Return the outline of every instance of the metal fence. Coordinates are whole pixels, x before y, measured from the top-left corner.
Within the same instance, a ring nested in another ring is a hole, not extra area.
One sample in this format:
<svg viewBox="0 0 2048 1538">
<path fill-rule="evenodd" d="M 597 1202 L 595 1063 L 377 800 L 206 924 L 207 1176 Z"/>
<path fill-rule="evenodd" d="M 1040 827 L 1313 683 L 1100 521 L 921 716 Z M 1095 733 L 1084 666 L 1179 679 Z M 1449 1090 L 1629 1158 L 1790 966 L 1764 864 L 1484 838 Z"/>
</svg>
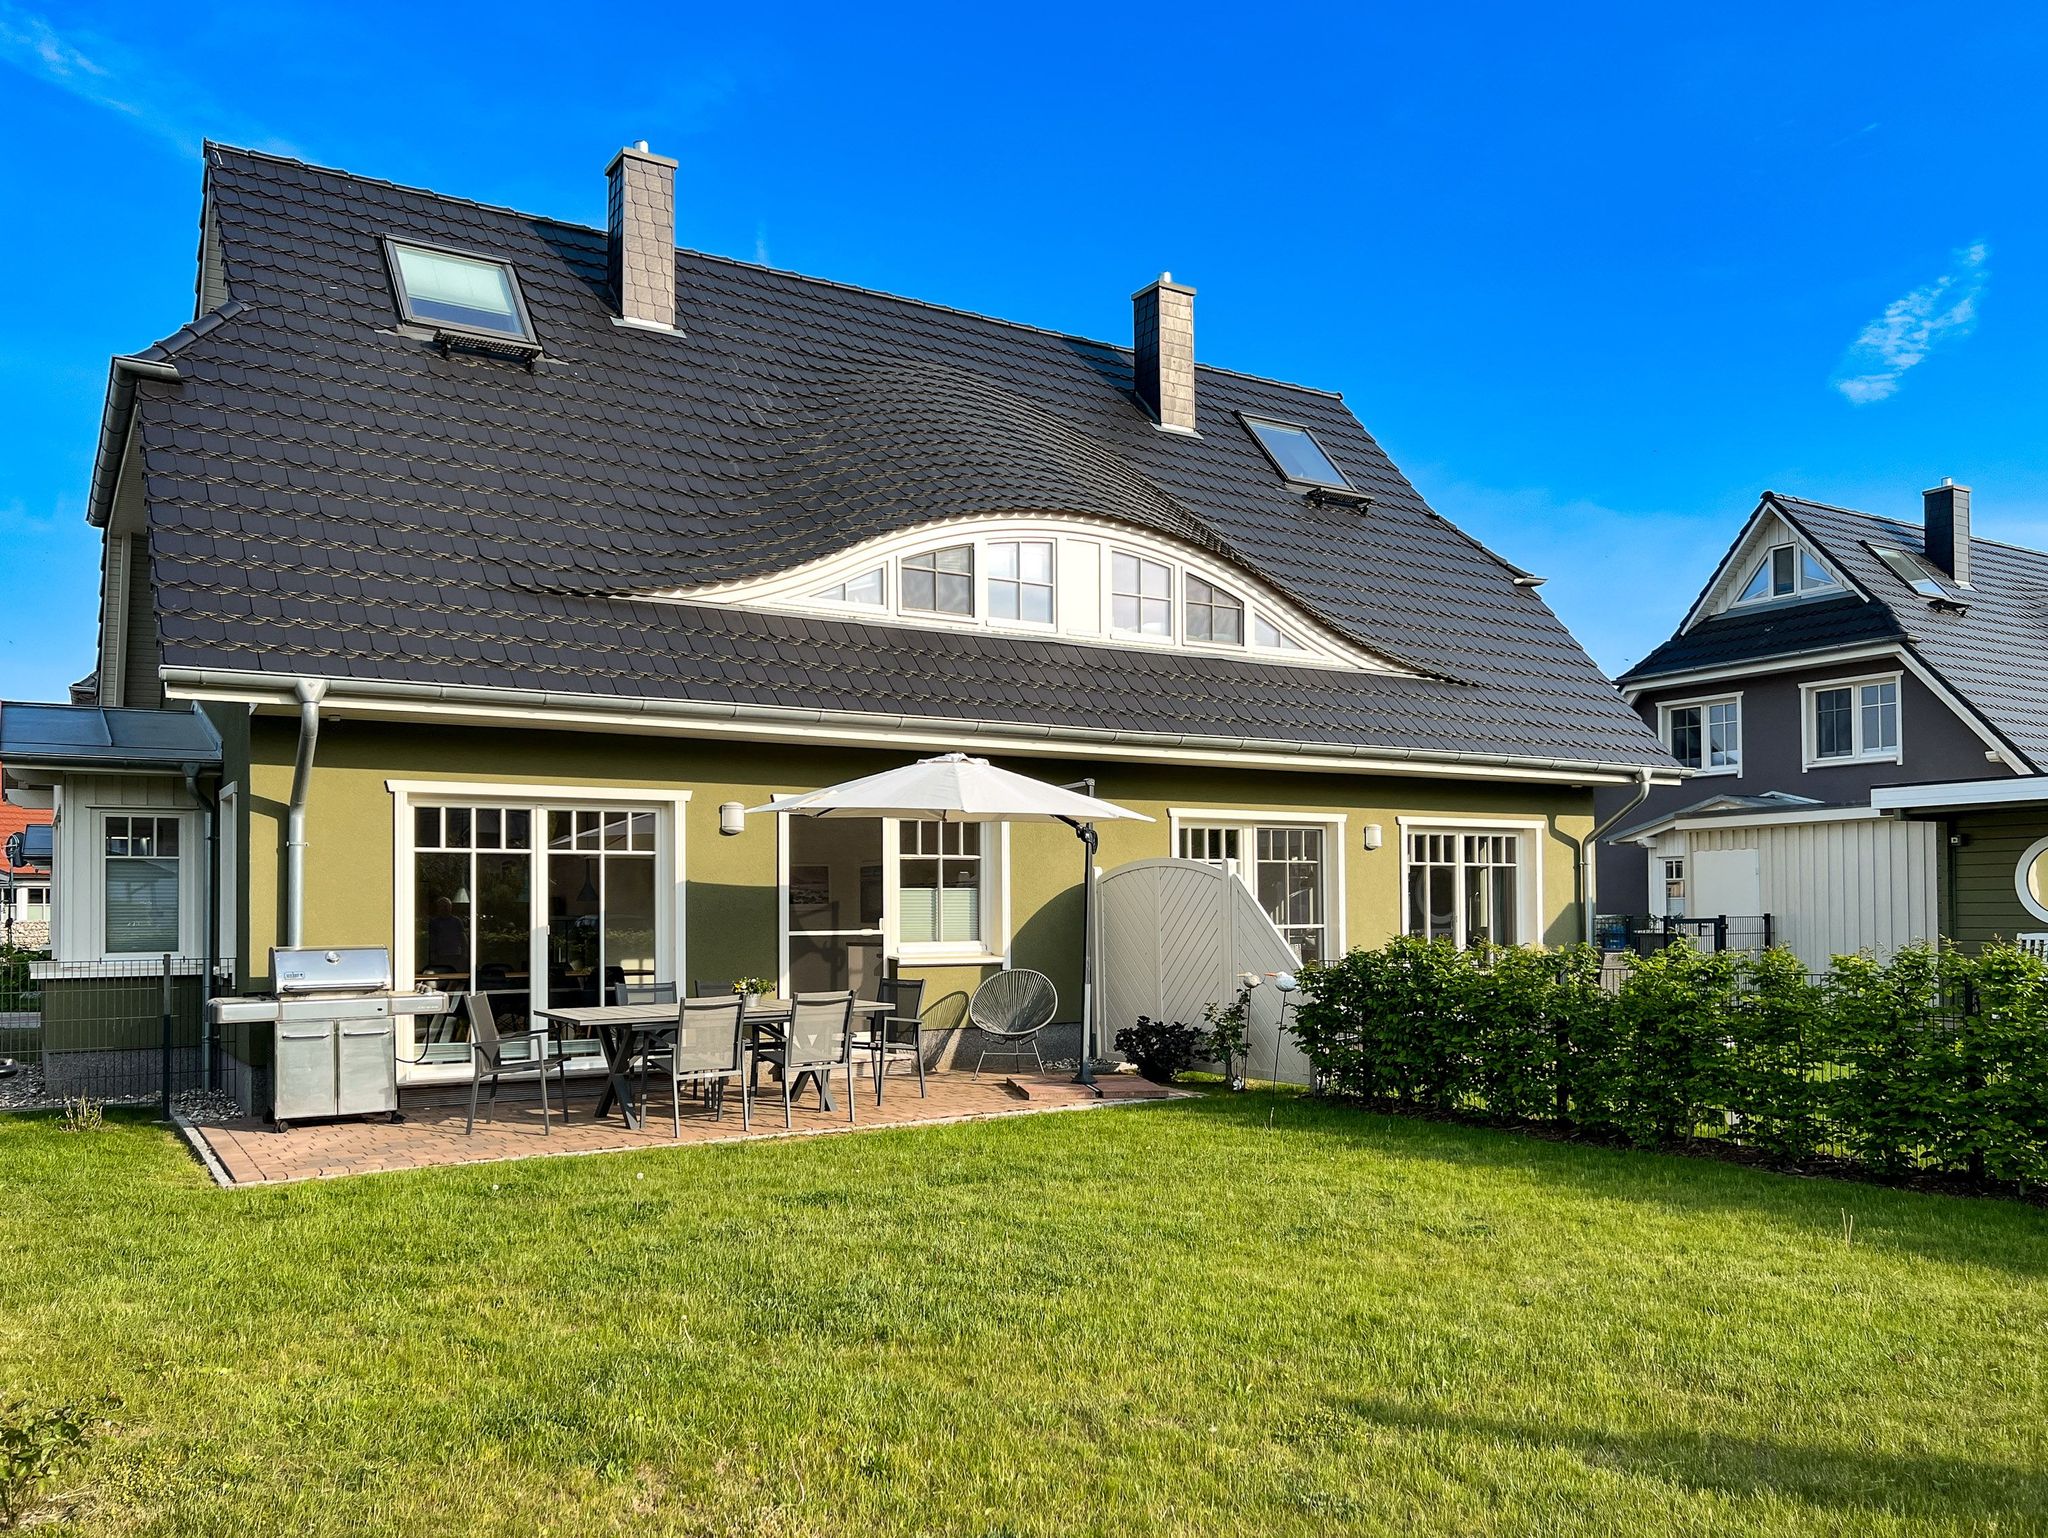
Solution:
<svg viewBox="0 0 2048 1538">
<path fill-rule="evenodd" d="M 53 962 L 17 952 L 0 959 L 0 1068 L 10 1067 L 18 1100 L 83 1096 L 102 1101 L 163 1101 L 190 1090 L 219 1088 L 230 1069 L 206 1020 L 206 1001 L 231 987 L 232 962 L 169 956 L 110 961 Z"/>
<path fill-rule="evenodd" d="M 1776 930 L 1772 914 L 1735 916 L 1677 917 L 1653 915 L 1601 915 L 1596 921 L 1596 936 L 1602 950 L 1646 955 L 1667 947 L 1682 937 L 1701 950 L 1760 953 L 1775 944 Z"/>
</svg>

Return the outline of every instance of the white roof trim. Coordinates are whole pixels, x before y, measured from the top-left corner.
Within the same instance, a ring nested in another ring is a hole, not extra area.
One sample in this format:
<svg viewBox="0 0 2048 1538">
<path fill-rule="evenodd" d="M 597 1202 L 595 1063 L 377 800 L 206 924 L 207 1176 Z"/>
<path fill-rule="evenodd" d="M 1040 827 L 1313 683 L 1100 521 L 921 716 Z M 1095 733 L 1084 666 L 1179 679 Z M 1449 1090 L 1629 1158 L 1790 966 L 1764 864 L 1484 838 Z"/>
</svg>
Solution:
<svg viewBox="0 0 2048 1538">
<path fill-rule="evenodd" d="M 1940 782 L 1907 786 L 1880 787 L 1872 791 L 1872 807 L 1882 811 L 1909 810 L 1943 807 L 2018 805 L 2048 802 L 2048 776 L 2028 775 L 1985 780 Z"/>
</svg>

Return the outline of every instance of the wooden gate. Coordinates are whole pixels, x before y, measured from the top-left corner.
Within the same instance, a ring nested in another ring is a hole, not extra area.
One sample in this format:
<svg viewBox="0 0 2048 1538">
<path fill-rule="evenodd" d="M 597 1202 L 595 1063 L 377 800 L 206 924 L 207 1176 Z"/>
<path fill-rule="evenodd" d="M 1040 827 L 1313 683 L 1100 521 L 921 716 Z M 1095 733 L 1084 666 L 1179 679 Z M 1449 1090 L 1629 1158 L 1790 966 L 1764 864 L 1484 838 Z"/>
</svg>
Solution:
<svg viewBox="0 0 2048 1538">
<path fill-rule="evenodd" d="M 1282 999 L 1269 974 L 1296 971 L 1298 957 L 1240 878 L 1224 866 L 1181 859 L 1149 859 L 1121 866 L 1103 876 L 1099 883 L 1101 1028 L 1105 1045 L 1141 1014 L 1204 1029 L 1204 1006 L 1229 1003 L 1241 989 L 1241 974 L 1254 973 L 1262 980 L 1251 997 L 1248 1077 L 1307 1084 L 1310 1068 L 1292 1039 L 1279 1030 Z"/>
</svg>

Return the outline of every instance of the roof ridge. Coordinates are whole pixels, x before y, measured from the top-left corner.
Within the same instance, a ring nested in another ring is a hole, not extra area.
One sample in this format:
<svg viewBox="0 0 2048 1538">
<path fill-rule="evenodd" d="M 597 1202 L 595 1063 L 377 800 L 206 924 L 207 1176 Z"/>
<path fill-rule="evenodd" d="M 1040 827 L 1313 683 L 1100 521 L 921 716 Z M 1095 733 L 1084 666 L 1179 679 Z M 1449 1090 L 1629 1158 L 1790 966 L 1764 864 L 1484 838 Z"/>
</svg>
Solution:
<svg viewBox="0 0 2048 1538">
<path fill-rule="evenodd" d="M 1129 356 L 1134 350 L 1128 345 L 873 288 L 678 245 L 673 248 L 680 254 L 697 259 L 876 298 L 1070 342 L 1078 342 Z M 591 234 L 604 234 L 597 226 L 353 172 L 341 167 L 320 165 L 294 157 L 209 140 L 204 141 L 203 153 L 210 158 L 216 150 L 326 175 L 344 177 L 367 185 L 433 198 L 456 205 Z M 1342 401 L 1342 392 L 1198 361 L 1196 370 L 1242 379 Z"/>
<path fill-rule="evenodd" d="M 1815 501 L 1811 499 L 1767 490 L 1764 495 L 1780 500 L 1798 502 L 1806 505 L 1870 520 L 1894 525 L 1902 529 L 1910 530 L 1920 527 L 1910 519 Z M 2048 550 L 1976 533 L 1973 528 L 1970 538 L 1972 545 L 1983 544 L 2048 559 Z"/>
</svg>

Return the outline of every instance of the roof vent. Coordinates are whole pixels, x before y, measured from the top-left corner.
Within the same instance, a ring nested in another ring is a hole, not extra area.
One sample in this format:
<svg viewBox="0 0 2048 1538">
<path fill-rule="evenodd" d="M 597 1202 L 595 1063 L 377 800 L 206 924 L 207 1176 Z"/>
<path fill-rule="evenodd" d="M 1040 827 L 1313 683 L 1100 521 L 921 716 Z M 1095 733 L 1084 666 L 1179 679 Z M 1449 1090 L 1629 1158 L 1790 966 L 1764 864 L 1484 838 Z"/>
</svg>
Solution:
<svg viewBox="0 0 2048 1538">
<path fill-rule="evenodd" d="M 1196 290 L 1172 281 L 1170 273 L 1162 273 L 1158 280 L 1133 294 L 1134 316 L 1133 364 L 1136 393 L 1151 411 L 1160 430 L 1191 434 L 1196 433 L 1193 301 Z"/>
<path fill-rule="evenodd" d="M 1970 557 L 1971 524 L 1970 517 L 1971 489 L 1945 478 L 1941 485 L 1923 492 L 1924 520 L 1924 552 L 1928 560 L 1960 586 L 1971 586 Z"/>
<path fill-rule="evenodd" d="M 612 293 L 622 324 L 674 330 L 676 312 L 675 177 L 677 161 L 652 154 L 644 140 L 619 151 L 608 168 L 608 262 Z"/>
</svg>

